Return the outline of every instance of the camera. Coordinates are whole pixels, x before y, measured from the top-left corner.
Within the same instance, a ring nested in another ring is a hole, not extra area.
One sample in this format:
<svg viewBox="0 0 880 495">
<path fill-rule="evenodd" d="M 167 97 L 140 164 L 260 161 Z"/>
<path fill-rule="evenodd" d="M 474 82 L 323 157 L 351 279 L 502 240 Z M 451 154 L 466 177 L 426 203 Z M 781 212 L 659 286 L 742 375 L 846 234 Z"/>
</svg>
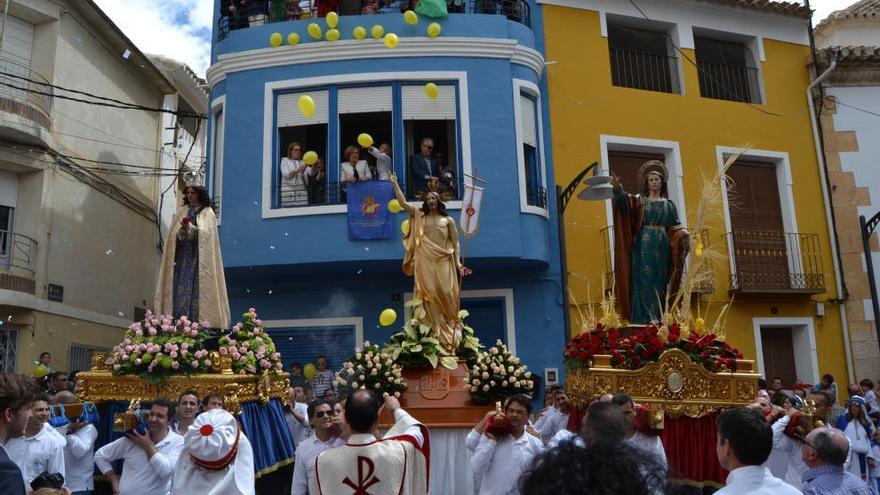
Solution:
<svg viewBox="0 0 880 495">
<path fill-rule="evenodd" d="M 49 473 L 44 471 L 33 480 L 31 481 L 30 485 L 33 490 L 37 490 L 43 488 L 61 489 L 64 484 L 64 477 L 59 473 Z"/>
</svg>

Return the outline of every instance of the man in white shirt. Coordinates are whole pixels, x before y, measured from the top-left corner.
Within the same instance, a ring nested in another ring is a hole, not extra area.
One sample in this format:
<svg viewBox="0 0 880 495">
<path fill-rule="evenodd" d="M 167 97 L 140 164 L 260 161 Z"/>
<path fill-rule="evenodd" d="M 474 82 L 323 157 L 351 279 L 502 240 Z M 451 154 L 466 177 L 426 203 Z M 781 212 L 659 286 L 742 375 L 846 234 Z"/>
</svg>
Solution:
<svg viewBox="0 0 880 495">
<path fill-rule="evenodd" d="M 23 495 L 27 492 L 21 470 L 14 461 L 9 458 L 5 446 L 11 439 L 21 436 L 32 415 L 32 405 L 35 397 L 39 390 L 33 378 L 22 375 L 0 373 L 0 493 L 7 495 Z"/>
<path fill-rule="evenodd" d="M 48 423 L 50 416 L 48 395 L 42 393 L 33 403 L 32 409 L 33 413 L 25 429 L 24 436 L 12 439 L 6 443 L 5 448 L 10 458 L 17 464 L 21 471 L 24 479 L 26 491 L 30 492 L 30 482 L 43 472 L 56 473 L 66 477 L 63 452 L 65 441 L 64 437 L 59 434 Z"/>
<path fill-rule="evenodd" d="M 802 475 L 809 469 L 802 457 L 802 442 L 797 434 L 793 436 L 785 433 L 792 419 L 798 411 L 795 407 L 790 407 L 784 416 L 772 424 L 773 444 L 773 454 L 780 466 L 785 468 L 783 480 L 790 485 L 798 488 L 802 487 Z M 816 417 L 821 418 L 826 417 L 830 400 L 828 394 L 823 392 L 817 392 L 808 394 L 807 402 L 815 406 Z M 790 402 L 786 403 L 791 406 Z"/>
<path fill-rule="evenodd" d="M 290 406 L 285 411 L 285 417 L 297 451 L 299 450 L 300 444 L 314 433 L 309 423 L 308 406 L 305 402 L 305 393 L 303 387 L 295 386 L 289 389 L 289 394 Z"/>
<path fill-rule="evenodd" d="M 716 452 L 720 465 L 725 469 L 730 471 L 727 477 L 725 487 L 715 493 L 719 495 L 800 495 L 800 491 L 781 480 L 772 476 L 768 468 L 760 466 L 769 458 L 773 443 L 773 432 L 761 414 L 751 408 L 741 407 L 722 411 L 717 420 L 717 435 Z"/>
<path fill-rule="evenodd" d="M 518 394 L 508 398 L 505 405 L 504 413 L 511 427 L 511 434 L 498 438 L 485 430 L 471 461 L 471 466 L 475 475 L 481 476 L 479 495 L 519 494 L 519 481 L 522 474 L 529 468 L 534 457 L 544 450 L 543 444 L 539 438 L 527 433 L 525 429 L 531 406 L 528 396 Z"/>
<path fill-rule="evenodd" d="M 95 426 L 85 421 L 75 421 L 55 429 L 65 437 L 65 445 L 63 449 L 65 468 L 65 486 L 75 495 L 83 493 L 90 493 L 94 488 L 94 448 L 98 433 Z M 52 399 L 53 404 L 72 404 L 77 402 L 75 395 L 68 391 L 63 391 L 56 394 Z"/>
<path fill-rule="evenodd" d="M 570 401 L 565 390 L 560 389 L 555 392 L 554 408 L 557 412 L 548 416 L 545 420 L 541 422 L 540 426 L 536 428 L 542 440 L 546 445 L 559 431 L 566 429 L 570 415 L 571 405 Z"/>
<path fill-rule="evenodd" d="M 307 408 L 307 415 L 314 427 L 314 434 L 296 445 L 296 455 L 291 494 L 296 495 L 310 495 L 309 486 L 317 486 L 315 475 L 316 459 L 320 453 L 336 446 L 337 436 L 333 435 L 334 405 L 332 401 L 318 399 L 310 404 Z"/>
<path fill-rule="evenodd" d="M 95 464 L 112 485 L 114 492 L 120 495 L 166 495 L 170 492 L 172 475 L 179 456 L 183 448 L 183 438 L 172 431 L 169 426 L 174 417 L 174 405 L 165 398 L 154 401 L 150 410 L 147 435 L 142 435 L 133 429 L 128 435 L 102 447 L 95 453 Z M 126 462 L 121 479 L 118 478 L 110 463 L 121 459 Z"/>
<path fill-rule="evenodd" d="M 391 151 L 391 147 L 386 141 L 380 144 L 378 149 L 372 146 L 370 146 L 367 150 L 369 154 L 376 158 L 376 163 L 379 180 L 386 181 L 384 180 L 389 180 L 389 175 L 391 171 L 392 160 L 390 155 Z"/>
<path fill-rule="evenodd" d="M 544 402 L 545 406 L 542 410 L 537 413 L 535 418 L 533 418 L 533 425 L 536 430 L 541 429 L 546 421 L 550 419 L 559 412 L 556 408 L 555 400 L 557 391 L 561 390 L 561 386 L 557 385 L 551 385 L 546 389 Z"/>
<path fill-rule="evenodd" d="M 653 454 L 663 466 L 667 466 L 667 459 L 665 450 L 659 436 L 654 436 L 641 433 L 636 428 L 636 410 L 635 405 L 631 397 L 626 394 L 615 394 L 611 402 L 619 406 L 627 421 L 627 431 L 626 442 L 634 446 Z"/>
<path fill-rule="evenodd" d="M 190 426 L 194 423 L 196 416 L 199 412 L 199 398 L 197 392 L 192 390 L 186 390 L 180 394 L 177 404 L 176 411 L 176 420 L 172 426 L 172 430 L 180 436 L 185 436 Z"/>
</svg>

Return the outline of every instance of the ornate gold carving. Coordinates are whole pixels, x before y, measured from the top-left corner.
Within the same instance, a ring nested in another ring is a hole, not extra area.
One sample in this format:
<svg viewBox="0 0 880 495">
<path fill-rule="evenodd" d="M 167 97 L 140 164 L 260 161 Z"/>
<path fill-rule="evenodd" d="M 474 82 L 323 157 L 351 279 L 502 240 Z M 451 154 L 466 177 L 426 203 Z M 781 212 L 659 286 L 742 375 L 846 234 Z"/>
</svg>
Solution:
<svg viewBox="0 0 880 495">
<path fill-rule="evenodd" d="M 106 359 L 106 356 L 104 352 L 94 351 L 92 357 L 92 366 L 91 370 L 108 370 L 111 368 L 105 363 Z"/>
<path fill-rule="evenodd" d="M 683 415 L 696 418 L 704 416 L 722 408 L 748 404 L 754 400 L 759 374 L 752 372 L 727 372 L 713 373 L 708 371 L 700 364 L 692 362 L 687 354 L 676 348 L 663 353 L 657 362 L 651 363 L 638 370 L 625 370 L 606 367 L 605 362 L 610 363 L 610 356 L 594 356 L 595 367 L 577 370 L 568 376 L 569 388 L 577 405 L 582 406 L 593 396 L 609 392 L 627 393 L 638 403 L 652 406 L 659 416 L 667 415 L 673 418 Z M 742 366 L 751 371 L 752 366 Z"/>
</svg>

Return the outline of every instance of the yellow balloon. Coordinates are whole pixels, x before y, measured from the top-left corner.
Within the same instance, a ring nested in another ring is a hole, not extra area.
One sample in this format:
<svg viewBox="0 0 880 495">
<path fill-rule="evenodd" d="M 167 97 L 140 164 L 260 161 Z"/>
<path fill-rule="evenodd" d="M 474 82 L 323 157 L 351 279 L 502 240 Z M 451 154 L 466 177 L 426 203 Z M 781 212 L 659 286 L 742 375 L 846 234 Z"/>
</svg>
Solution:
<svg viewBox="0 0 880 495">
<path fill-rule="evenodd" d="M 371 29 L 371 35 L 373 39 L 381 39 L 384 34 L 384 28 L 380 25 L 374 25 Z"/>
<path fill-rule="evenodd" d="M 393 213 L 399 213 L 402 209 L 401 205 L 397 199 L 392 199 L 388 202 L 387 206 L 389 211 Z"/>
<path fill-rule="evenodd" d="M 274 47 L 278 47 L 282 44 L 283 40 L 281 33 L 275 32 L 270 35 L 269 40 L 270 46 Z"/>
<path fill-rule="evenodd" d="M 368 133 L 362 133 L 357 136 L 357 141 L 362 147 L 366 148 L 370 147 L 374 143 L 373 139 Z"/>
<path fill-rule="evenodd" d="M 393 33 L 388 33 L 384 38 L 384 44 L 389 48 L 395 48 L 398 44 L 399 40 L 397 35 Z"/>
<path fill-rule="evenodd" d="M 313 379 L 316 373 L 316 368 L 314 364 L 310 363 L 309 363 L 304 366 L 303 370 L 303 374 L 305 378 L 309 380 Z"/>
<path fill-rule="evenodd" d="M 338 24 L 339 18 L 337 13 L 332 11 L 327 14 L 326 19 L 327 24 L 329 28 L 336 28 Z"/>
<path fill-rule="evenodd" d="M 313 39 L 317 40 L 321 39 L 322 32 L 321 28 L 318 24 L 314 23 L 310 23 L 307 28 L 308 33 Z"/>
<path fill-rule="evenodd" d="M 439 90 L 438 86 L 434 83 L 427 83 L 424 87 L 424 91 L 427 96 L 432 99 L 436 99 L 439 94 Z"/>
<path fill-rule="evenodd" d="M 408 234 L 409 230 L 409 219 L 405 219 L 401 224 L 401 230 L 404 235 Z"/>
<path fill-rule="evenodd" d="M 358 26 L 354 28 L 353 33 L 354 38 L 361 40 L 365 38 L 367 33 L 365 28 L 361 26 Z"/>
<path fill-rule="evenodd" d="M 295 33 L 290 33 L 287 38 L 287 41 L 289 45 L 294 46 L 298 44 L 300 40 L 300 38 L 299 34 L 294 32 Z"/>
<path fill-rule="evenodd" d="M 382 326 L 389 326 L 393 324 L 397 319 L 397 315 L 395 311 L 390 308 L 385 308 L 380 314 L 379 321 Z"/>
<path fill-rule="evenodd" d="M 44 365 L 40 364 L 39 364 L 34 367 L 33 373 L 36 378 L 42 378 L 48 374 L 48 370 Z"/>
<path fill-rule="evenodd" d="M 414 11 L 410 10 L 408 10 L 403 15 L 405 22 L 411 25 L 414 25 L 418 23 L 418 16 Z"/>
<path fill-rule="evenodd" d="M 429 25 L 427 29 L 427 33 L 429 37 L 435 37 L 439 36 L 442 30 L 440 24 L 439 24 L 435 22 L 430 24 Z"/>
<path fill-rule="evenodd" d="M 303 156 L 303 160 L 305 164 L 310 165 L 311 165 L 315 164 L 318 158 L 318 156 L 316 152 L 312 151 L 307 151 Z"/>
<path fill-rule="evenodd" d="M 298 107 L 301 112 L 307 117 L 311 117 L 314 113 L 315 109 L 315 105 L 314 101 L 309 95 L 303 95 L 298 98 Z"/>
<path fill-rule="evenodd" d="M 340 39 L 340 32 L 336 29 L 329 29 L 326 33 L 326 39 L 329 41 L 336 41 Z"/>
</svg>

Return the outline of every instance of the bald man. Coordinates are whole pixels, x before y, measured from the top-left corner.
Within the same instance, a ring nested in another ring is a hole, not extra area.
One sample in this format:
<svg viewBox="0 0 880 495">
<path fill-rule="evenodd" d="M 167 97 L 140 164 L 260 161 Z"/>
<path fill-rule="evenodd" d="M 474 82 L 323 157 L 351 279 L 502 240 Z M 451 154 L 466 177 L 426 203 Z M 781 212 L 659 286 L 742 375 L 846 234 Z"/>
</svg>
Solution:
<svg viewBox="0 0 880 495">
<path fill-rule="evenodd" d="M 802 450 L 802 458 L 808 469 L 802 476 L 804 495 L 816 495 L 829 493 L 855 495 L 869 495 L 873 493 L 867 484 L 855 475 L 844 469 L 844 464 L 847 458 L 849 443 L 845 435 L 838 430 L 830 428 L 818 428 L 811 431 L 804 440 Z"/>
</svg>

